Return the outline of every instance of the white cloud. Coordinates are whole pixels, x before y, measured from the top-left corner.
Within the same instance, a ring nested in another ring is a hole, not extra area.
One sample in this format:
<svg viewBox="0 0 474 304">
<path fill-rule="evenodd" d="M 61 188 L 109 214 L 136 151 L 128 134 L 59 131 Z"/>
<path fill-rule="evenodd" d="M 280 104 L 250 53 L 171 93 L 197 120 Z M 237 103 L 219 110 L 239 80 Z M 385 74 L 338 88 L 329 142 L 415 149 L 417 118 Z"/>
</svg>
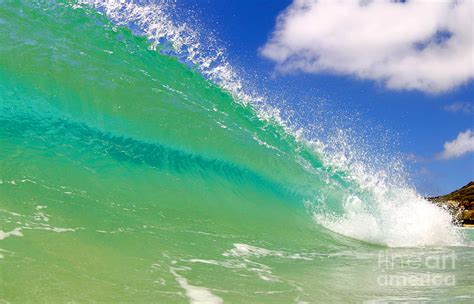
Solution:
<svg viewBox="0 0 474 304">
<path fill-rule="evenodd" d="M 444 110 L 449 112 L 456 113 L 460 113 L 468 115 L 474 112 L 474 104 L 466 102 L 456 102 L 458 103 L 453 103 L 448 105 L 444 107 Z"/>
<path fill-rule="evenodd" d="M 457 138 L 452 141 L 446 142 L 444 145 L 444 150 L 438 155 L 438 159 L 450 159 L 459 157 L 468 153 L 474 152 L 474 132 L 470 130 L 465 131 L 458 134 Z"/>
<path fill-rule="evenodd" d="M 474 33 L 473 29 L 474 5 L 471 0 L 449 0 L 443 1 L 413 0 L 409 1 L 371 0 L 296 0 L 278 17 L 275 31 L 270 39 L 261 50 L 262 55 L 276 62 L 280 71 L 286 72 L 298 70 L 311 73 L 326 72 L 347 75 L 354 75 L 361 79 L 368 79 L 383 82 L 388 88 L 395 89 L 419 90 L 431 93 L 445 92 L 474 79 L 474 56 L 473 49 Z"/>
</svg>

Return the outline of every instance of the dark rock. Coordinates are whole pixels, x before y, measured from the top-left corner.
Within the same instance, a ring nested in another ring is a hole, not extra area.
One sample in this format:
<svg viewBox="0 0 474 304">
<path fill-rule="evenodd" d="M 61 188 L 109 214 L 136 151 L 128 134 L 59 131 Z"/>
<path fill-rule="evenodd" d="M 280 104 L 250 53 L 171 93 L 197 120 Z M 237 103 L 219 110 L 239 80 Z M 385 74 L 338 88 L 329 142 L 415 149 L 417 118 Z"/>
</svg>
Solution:
<svg viewBox="0 0 474 304">
<path fill-rule="evenodd" d="M 450 211 L 454 218 L 455 222 L 464 225 L 474 225 L 474 182 L 472 181 L 463 187 L 446 195 L 434 197 L 427 197 L 426 199 Z"/>
</svg>

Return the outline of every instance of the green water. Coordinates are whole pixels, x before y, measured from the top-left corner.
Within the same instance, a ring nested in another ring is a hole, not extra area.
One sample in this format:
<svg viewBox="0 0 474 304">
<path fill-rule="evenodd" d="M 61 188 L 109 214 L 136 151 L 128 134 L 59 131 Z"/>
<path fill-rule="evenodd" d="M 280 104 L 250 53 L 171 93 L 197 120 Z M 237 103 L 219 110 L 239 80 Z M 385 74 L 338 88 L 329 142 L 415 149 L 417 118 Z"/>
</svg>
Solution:
<svg viewBox="0 0 474 304">
<path fill-rule="evenodd" d="M 409 248 L 390 248 L 336 234 L 316 223 L 309 205 L 322 205 L 333 213 L 343 213 L 342 201 L 349 195 L 356 194 L 370 202 L 372 197 L 344 173 L 325 163 L 321 156 L 297 140 L 276 123 L 259 119 L 255 110 L 238 102 L 229 94 L 174 58 L 149 49 L 147 38 L 134 36 L 129 29 L 117 27 L 91 8 L 76 8 L 62 2 L 0 1 L 0 301 L 7 303 L 188 303 L 312 303 L 382 301 L 431 301 L 469 303 L 473 301 L 474 257 L 472 246 L 429 246 Z M 438 276 L 446 281 L 406 285 L 384 284 L 385 275 Z M 429 267 L 426 260 L 455 255 L 455 266 Z M 402 257 L 399 265 L 388 267 L 381 261 L 388 256 Z M 407 267 L 404 263 L 414 256 L 422 259 L 421 268 Z"/>
</svg>

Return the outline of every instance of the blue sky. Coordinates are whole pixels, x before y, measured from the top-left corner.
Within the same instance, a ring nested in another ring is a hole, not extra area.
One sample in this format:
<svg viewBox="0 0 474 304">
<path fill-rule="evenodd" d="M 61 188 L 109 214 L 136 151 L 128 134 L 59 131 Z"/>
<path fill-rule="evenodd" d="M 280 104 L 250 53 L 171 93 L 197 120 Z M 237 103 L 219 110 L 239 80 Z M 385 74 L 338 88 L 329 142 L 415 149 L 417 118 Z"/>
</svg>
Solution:
<svg viewBox="0 0 474 304">
<path fill-rule="evenodd" d="M 446 142 L 454 141 L 460 133 L 474 130 L 474 83 L 471 79 L 461 85 L 455 83 L 446 89 L 443 85 L 451 82 L 449 78 L 426 76 L 435 83 L 435 89 L 427 89 L 421 85 L 413 89 L 394 87 L 377 80 L 375 76 L 361 77 L 356 67 L 350 65 L 346 67 L 356 72 L 312 71 L 313 67 L 293 70 L 283 66 L 287 61 L 279 65 L 278 61 L 262 54 L 262 50 L 268 44 L 277 24 L 277 18 L 293 1 L 261 0 L 179 0 L 177 4 L 178 9 L 192 11 L 202 25 L 204 30 L 210 30 L 226 48 L 228 59 L 247 77 L 256 81 L 261 90 L 273 92 L 273 96 L 283 97 L 302 119 L 309 123 L 318 121 L 318 117 L 311 108 L 321 108 L 321 102 L 334 113 L 342 113 L 340 119 L 348 121 L 348 126 L 363 129 L 371 129 L 373 133 L 388 133 L 389 137 L 380 135 L 380 140 L 393 141 L 392 152 L 401 154 L 412 160 L 407 163 L 415 185 L 422 194 L 430 195 L 443 194 L 455 189 L 474 179 L 474 156 L 471 142 L 464 143 L 465 150 L 470 152 L 440 157 Z M 403 74 L 399 77 L 403 81 L 412 76 L 416 79 L 420 75 Z M 436 34 L 438 40 L 450 38 L 440 31 Z M 372 136 L 373 144 L 378 145 L 379 136 Z M 287 42 L 278 41 L 278 46 L 288 47 Z M 414 65 L 414 69 L 424 69 L 420 61 L 420 66 Z M 351 119 L 351 113 L 357 113 L 357 119 Z M 300 54 L 293 53 L 287 58 L 292 58 Z M 445 73 L 442 68 L 434 73 Z M 471 134 L 465 134 L 464 138 L 470 138 Z M 441 91 L 432 92 L 441 86 Z M 448 14 L 446 22 L 451 22 Z M 309 23 L 308 27 L 317 26 Z M 413 13 L 420 14 L 414 9 Z M 470 63 L 472 68 L 472 57 Z"/>
</svg>

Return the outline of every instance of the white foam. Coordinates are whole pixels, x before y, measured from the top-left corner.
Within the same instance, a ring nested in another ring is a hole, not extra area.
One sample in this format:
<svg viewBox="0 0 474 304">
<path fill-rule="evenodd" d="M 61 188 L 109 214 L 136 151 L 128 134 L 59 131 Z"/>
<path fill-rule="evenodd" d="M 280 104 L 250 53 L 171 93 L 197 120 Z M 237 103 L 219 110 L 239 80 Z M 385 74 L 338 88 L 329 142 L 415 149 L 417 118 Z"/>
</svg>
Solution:
<svg viewBox="0 0 474 304">
<path fill-rule="evenodd" d="M 319 146 L 325 156 L 326 166 L 331 166 L 340 171 L 348 174 L 346 180 L 355 188 L 346 194 L 342 206 L 345 212 L 341 215 L 336 215 L 319 210 L 314 211 L 314 216 L 317 222 L 329 229 L 343 235 L 373 243 L 394 247 L 439 246 L 450 246 L 463 245 L 465 241 L 462 234 L 452 223 L 452 217 L 447 211 L 425 200 L 412 188 L 407 185 L 403 167 L 400 163 L 387 164 L 385 168 L 379 169 L 368 158 L 372 157 L 373 153 L 364 152 L 348 142 L 345 136 L 337 136 L 338 144 L 333 144 L 331 154 Z M 335 152 L 333 147 L 338 147 Z"/>
<path fill-rule="evenodd" d="M 37 228 L 35 229 L 39 229 L 51 231 L 59 233 L 70 232 L 74 232 L 81 228 L 67 228 L 53 227 L 50 226 L 46 227 Z"/>
<path fill-rule="evenodd" d="M 241 243 L 235 243 L 233 248 L 223 253 L 223 256 L 230 257 L 246 257 L 250 256 L 261 257 L 265 257 L 269 256 L 287 259 L 312 260 L 310 256 L 306 254 L 290 254 L 282 251 L 276 250 L 272 250 Z"/>
<path fill-rule="evenodd" d="M 37 210 L 34 215 L 34 219 L 37 221 L 41 221 L 48 222 L 49 220 L 49 219 L 48 215 L 44 212 L 42 210 L 47 208 L 47 206 L 42 206 L 40 205 L 36 207 L 36 211 Z"/>
<path fill-rule="evenodd" d="M 235 243 L 233 248 L 223 254 L 225 256 L 232 256 L 236 257 L 243 256 L 276 256 L 283 257 L 284 254 L 282 252 L 278 251 L 269 250 L 267 249 L 239 243 Z"/>
<path fill-rule="evenodd" d="M 197 259 L 188 259 L 190 260 L 185 260 L 185 262 L 196 263 L 198 263 L 210 265 L 219 266 L 232 269 L 243 269 L 247 267 L 245 263 L 236 262 L 232 261 L 219 261 L 215 260 Z"/>
<path fill-rule="evenodd" d="M 231 256 L 240 259 L 231 259 L 222 261 L 201 259 L 196 259 L 182 260 L 185 262 L 194 263 L 198 263 L 210 265 L 218 266 L 230 269 L 239 269 L 246 270 L 255 274 L 261 279 L 265 281 L 279 281 L 281 279 L 272 274 L 272 269 L 268 266 L 264 264 L 249 260 L 249 255 L 245 254 L 238 254 L 225 252 L 223 255 L 227 257 Z"/>
<path fill-rule="evenodd" d="M 43 224 L 40 226 L 35 226 L 31 227 L 26 225 L 21 229 L 38 230 L 43 230 L 55 232 L 57 233 L 74 232 L 78 230 L 85 229 L 81 227 L 73 228 L 66 228 L 50 226 L 49 224 Z"/>
<path fill-rule="evenodd" d="M 180 286 L 184 289 L 189 300 L 193 304 L 217 304 L 224 303 L 223 299 L 213 294 L 209 289 L 202 287 L 192 285 L 188 283 L 187 279 L 186 279 L 177 273 L 178 268 L 170 268 L 170 272 L 174 275 L 176 280 Z"/>
<path fill-rule="evenodd" d="M 6 250 L 0 248 L 0 259 L 4 259 L 5 257 L 3 253 L 4 252 L 10 252 Z"/>
<path fill-rule="evenodd" d="M 5 232 L 2 230 L 0 230 L 0 240 L 6 239 L 7 238 L 11 236 L 15 236 L 19 237 L 23 236 L 22 232 L 20 231 L 23 229 L 19 228 L 15 228 L 15 229 L 11 231 Z"/>
</svg>

